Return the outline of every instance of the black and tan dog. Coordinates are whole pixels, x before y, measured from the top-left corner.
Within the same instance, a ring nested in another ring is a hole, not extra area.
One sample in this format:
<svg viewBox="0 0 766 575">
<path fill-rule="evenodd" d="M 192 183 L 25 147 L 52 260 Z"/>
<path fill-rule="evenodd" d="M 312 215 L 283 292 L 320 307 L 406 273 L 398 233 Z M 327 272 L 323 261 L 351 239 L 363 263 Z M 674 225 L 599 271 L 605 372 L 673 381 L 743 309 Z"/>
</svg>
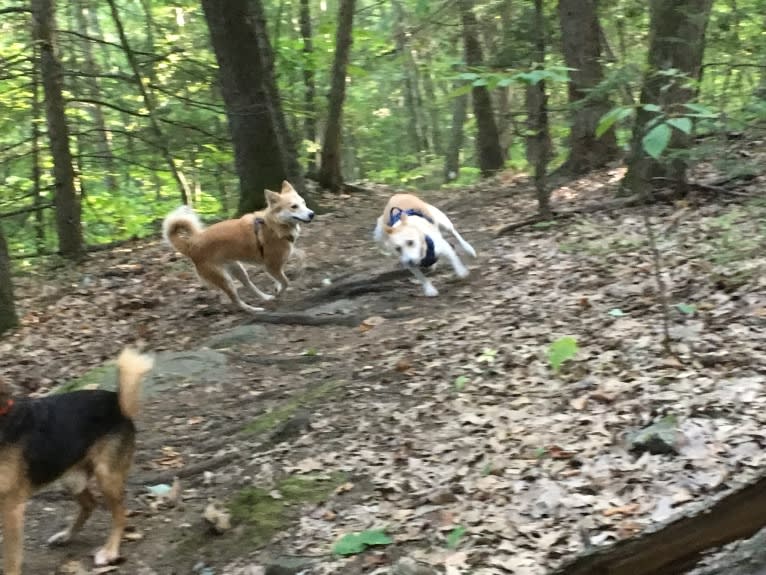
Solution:
<svg viewBox="0 0 766 575">
<path fill-rule="evenodd" d="M 20 575 L 23 555 L 23 527 L 26 502 L 36 490 L 58 479 L 62 480 L 75 496 L 80 507 L 77 517 L 69 527 L 49 539 L 50 544 L 64 544 L 80 530 L 96 506 L 96 501 L 88 485 L 94 476 L 112 515 L 112 528 L 106 543 L 95 555 L 95 565 L 106 565 L 119 559 L 119 548 L 125 525 L 124 487 L 133 456 L 135 441 L 135 429 L 133 419 L 138 413 L 142 377 L 152 368 L 152 358 L 126 348 L 118 358 L 119 391 L 85 390 L 33 399 L 13 400 L 8 385 L 0 385 L 0 510 L 2 514 L 4 575 Z"/>
</svg>

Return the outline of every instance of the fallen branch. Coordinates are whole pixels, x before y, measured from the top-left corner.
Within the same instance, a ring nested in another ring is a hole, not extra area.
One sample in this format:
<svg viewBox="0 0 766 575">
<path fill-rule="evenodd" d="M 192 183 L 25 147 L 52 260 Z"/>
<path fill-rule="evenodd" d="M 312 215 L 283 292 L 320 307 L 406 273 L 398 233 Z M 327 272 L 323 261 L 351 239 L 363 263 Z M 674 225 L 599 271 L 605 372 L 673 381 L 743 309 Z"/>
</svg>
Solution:
<svg viewBox="0 0 766 575">
<path fill-rule="evenodd" d="M 173 469 L 157 473 L 138 476 L 129 479 L 129 483 L 138 485 L 166 483 L 172 483 L 175 478 L 183 479 L 195 476 L 211 470 L 221 467 L 242 457 L 244 453 L 236 452 L 231 452 L 220 456 L 211 458 L 207 458 L 203 461 L 197 464 L 187 466 L 180 469 Z"/>
<path fill-rule="evenodd" d="M 640 206 L 643 201 L 640 195 L 633 195 L 623 198 L 619 198 L 603 203 L 587 205 L 582 207 L 569 210 L 557 211 L 553 212 L 553 221 L 588 214 Z M 504 235 L 521 228 L 538 223 L 543 221 L 538 214 L 528 219 L 506 225 L 498 229 L 495 233 L 496 237 Z M 672 192 L 655 192 L 652 198 L 656 201 L 671 201 L 676 198 L 676 194 Z"/>
<path fill-rule="evenodd" d="M 703 553 L 740 539 L 751 537 L 766 525 L 766 475 L 759 479 L 699 509 L 692 515 L 688 515 L 674 521 L 655 531 L 630 539 L 624 540 L 612 546 L 587 553 L 555 571 L 552 575 L 677 575 L 691 569 L 701 558 Z"/>
<path fill-rule="evenodd" d="M 335 283 L 308 296 L 298 303 L 298 309 L 304 310 L 315 306 L 321 303 L 338 299 L 354 297 L 370 293 L 376 293 L 390 289 L 389 283 L 409 277 L 409 273 L 403 269 L 398 269 L 384 272 L 370 277 Z"/>
<path fill-rule="evenodd" d="M 258 312 L 252 314 L 252 318 L 248 323 L 265 323 L 281 325 L 327 326 L 325 325 L 355 326 L 359 325 L 363 319 L 354 314 L 338 314 L 318 315 L 310 313 L 296 312 Z"/>
<path fill-rule="evenodd" d="M 241 355 L 232 353 L 228 353 L 231 357 L 251 363 L 270 366 L 275 365 L 294 365 L 311 364 L 326 361 L 339 361 L 338 357 L 317 354 L 313 355 L 274 356 Z"/>
</svg>

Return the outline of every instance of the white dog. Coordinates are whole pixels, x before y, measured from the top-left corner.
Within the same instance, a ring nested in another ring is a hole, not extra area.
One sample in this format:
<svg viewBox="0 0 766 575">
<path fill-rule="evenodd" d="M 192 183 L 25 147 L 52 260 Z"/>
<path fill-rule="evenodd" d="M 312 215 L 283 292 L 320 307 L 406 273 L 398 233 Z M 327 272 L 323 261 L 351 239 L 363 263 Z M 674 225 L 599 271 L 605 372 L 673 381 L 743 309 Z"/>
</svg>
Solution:
<svg viewBox="0 0 766 575">
<path fill-rule="evenodd" d="M 475 258 L 476 254 L 474 249 L 458 232 L 450 220 L 442 211 L 410 194 L 396 194 L 390 198 L 382 214 L 378 219 L 374 234 L 375 240 L 381 243 L 384 248 L 394 248 L 402 265 L 408 268 L 421 284 L 426 296 L 433 297 L 438 295 L 438 291 L 421 270 L 434 265 L 442 255 L 448 259 L 458 277 L 463 278 L 469 275 L 469 271 L 462 262 L 451 245 L 442 237 L 440 229 L 449 231 L 455 238 L 466 253 Z"/>
</svg>

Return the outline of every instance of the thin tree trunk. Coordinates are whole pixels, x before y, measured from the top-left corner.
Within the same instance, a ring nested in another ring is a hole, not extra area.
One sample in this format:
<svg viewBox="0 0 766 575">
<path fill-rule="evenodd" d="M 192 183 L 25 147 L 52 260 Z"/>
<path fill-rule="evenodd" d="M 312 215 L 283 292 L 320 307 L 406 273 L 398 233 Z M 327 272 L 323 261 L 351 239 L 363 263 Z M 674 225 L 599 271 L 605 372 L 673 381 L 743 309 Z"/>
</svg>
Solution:
<svg viewBox="0 0 766 575">
<path fill-rule="evenodd" d="M 69 133 L 63 96 L 63 71 L 55 48 L 55 17 L 53 0 L 32 0 L 31 4 L 33 13 L 33 37 L 39 48 L 41 76 L 45 94 L 47 124 L 54 167 L 56 223 L 60 252 L 65 258 L 80 259 L 84 249 L 82 235 L 80 198 L 75 182 L 75 177 L 69 143 Z"/>
<path fill-rule="evenodd" d="M 668 181 L 675 182 L 676 191 L 680 196 L 686 194 L 686 160 L 676 152 L 671 159 L 662 158 L 658 160 L 651 157 L 643 149 L 642 140 L 647 131 L 647 124 L 657 116 L 656 112 L 645 110 L 643 106 L 651 103 L 670 115 L 684 112 L 684 105 L 695 97 L 696 89 L 687 82 L 685 78 L 670 77 L 664 73 L 674 68 L 694 80 L 699 79 L 705 44 L 705 32 L 713 0 L 678 0 L 671 2 L 664 0 L 650 0 L 649 69 L 644 79 L 640 101 L 642 105 L 638 112 L 634 128 L 631 155 L 625 183 L 630 190 L 637 194 L 648 194 L 658 181 L 666 185 Z M 691 142 L 691 136 L 674 129 L 667 151 L 678 152 L 688 148 Z"/>
<path fill-rule="evenodd" d="M 422 71 L 421 76 L 423 80 L 423 86 L 425 95 L 428 102 L 426 107 L 429 115 L 431 130 L 431 149 L 435 155 L 439 156 L 444 152 L 441 134 L 441 124 L 439 116 L 439 107 L 437 101 L 434 83 L 431 73 L 432 67 L 429 58 L 426 62 L 426 66 Z"/>
<path fill-rule="evenodd" d="M 274 101 L 273 95 L 277 95 L 276 85 L 258 37 L 263 23 L 257 14 L 262 14 L 261 0 L 201 0 L 219 68 L 219 79 L 235 153 L 235 165 L 240 182 L 239 213 L 248 213 L 265 207 L 264 189 L 279 189 L 282 180 L 289 179 L 297 189 L 302 190 L 303 183 L 294 150 L 288 146 L 289 136 L 281 126 L 278 118 L 282 113 L 278 100 Z M 268 38 L 260 38 L 265 44 Z M 258 13 L 251 12 L 252 6 Z M 284 115 L 281 123 L 284 127 Z"/>
<path fill-rule="evenodd" d="M 317 139 L 315 100 L 315 68 L 312 26 L 310 6 L 310 0 L 300 0 L 300 29 L 303 42 L 303 68 L 305 117 L 304 122 L 304 138 L 313 145 L 308 154 L 307 171 L 313 173 L 316 169 L 316 153 L 313 149 Z"/>
<path fill-rule="evenodd" d="M 550 203 L 550 194 L 546 186 L 546 173 L 551 154 L 551 141 L 549 131 L 547 97 L 544 79 L 527 86 L 526 97 L 528 120 L 527 159 L 534 167 L 534 181 L 538 205 L 539 215 L 544 219 L 552 219 L 552 214 Z M 538 69 L 543 69 L 545 58 L 545 39 L 544 16 L 542 0 L 534 0 L 534 56 Z"/>
<path fill-rule="evenodd" d="M 95 104 L 88 106 L 97 134 L 95 138 L 97 142 L 97 152 L 104 162 L 104 168 L 107 172 L 104 181 L 105 188 L 111 193 L 115 193 L 119 188 L 116 177 L 116 169 L 110 140 L 112 135 L 108 129 L 103 111 L 100 105 Z M 92 98 L 98 101 L 102 101 L 101 90 L 96 76 L 99 72 L 99 67 L 96 62 L 91 41 L 84 39 L 80 39 L 79 44 L 83 54 L 86 76 L 84 80 Z M 87 35 L 89 34 L 89 0 L 80 0 L 72 6 L 78 30 Z M 94 18 L 98 17 L 94 14 Z"/>
<path fill-rule="evenodd" d="M 581 174 L 603 166 L 617 157 L 619 152 L 614 128 L 610 129 L 598 139 L 595 134 L 600 118 L 612 108 L 606 94 L 599 95 L 593 91 L 604 78 L 600 60 L 602 51 L 601 30 L 598 19 L 596 0 L 559 0 L 558 6 L 562 40 L 562 48 L 566 64 L 570 69 L 569 95 L 570 113 L 570 133 L 568 141 L 569 155 L 563 170 L 573 174 Z"/>
<path fill-rule="evenodd" d="M 249 7 L 255 32 L 255 37 L 264 68 L 263 82 L 269 97 L 271 118 L 280 147 L 284 152 L 287 168 L 288 178 L 294 187 L 301 192 L 305 192 L 305 185 L 302 171 L 293 139 L 287 126 L 287 122 L 282 106 L 275 71 L 275 54 L 269 39 L 263 3 L 259 0 L 250 2 Z M 311 198 L 307 198 L 309 204 L 313 204 Z"/>
<path fill-rule="evenodd" d="M 355 0 L 340 0 L 335 56 L 333 67 L 327 121 L 322 150 L 321 163 L 318 178 L 320 185 L 333 191 L 340 191 L 343 181 L 341 162 L 341 147 L 342 117 L 346 85 L 346 71 L 352 43 L 352 34 Z"/>
<path fill-rule="evenodd" d="M 445 156 L 444 175 L 445 182 L 448 183 L 455 180 L 459 177 L 460 167 L 460 153 L 462 148 L 464 135 L 464 125 L 467 113 L 469 95 L 466 93 L 455 97 L 453 101 L 453 107 L 452 120 L 449 145 Z M 455 88 L 459 87 L 458 83 Z"/>
<path fill-rule="evenodd" d="M 482 176 L 488 177 L 503 169 L 505 159 L 503 155 L 489 91 L 486 86 L 473 86 L 472 95 L 473 108 L 478 130 L 477 137 L 477 148 Z M 478 40 L 478 24 L 473 9 L 473 0 L 459 0 L 461 12 L 465 57 L 466 64 L 470 67 L 480 67 L 483 63 L 482 49 Z"/>
<path fill-rule="evenodd" d="M 422 163 L 422 153 L 428 144 L 424 142 L 423 133 L 418 112 L 417 93 L 417 81 L 413 70 L 414 64 L 408 48 L 404 22 L 405 18 L 404 10 L 399 0 L 392 0 L 392 5 L 394 9 L 394 26 L 396 50 L 400 60 L 404 81 L 403 88 L 404 104 L 407 116 L 407 132 L 412 150 L 418 159 L 418 163 Z"/>
<path fill-rule="evenodd" d="M 178 187 L 179 194 L 183 204 L 189 204 L 190 191 L 184 175 L 177 167 L 156 115 L 156 109 L 153 98 L 144 82 L 140 68 L 128 40 L 114 0 L 107 0 L 110 7 L 111 13 L 119 38 L 143 101 L 148 113 L 150 123 L 161 153 Z"/>
<path fill-rule="evenodd" d="M 0 227 L 0 334 L 18 325 L 18 318 L 16 313 L 15 306 L 11 273 L 11 268 L 7 245 L 2 229 Z"/>
<path fill-rule="evenodd" d="M 33 203 L 36 209 L 34 213 L 35 223 L 35 245 L 37 255 L 43 252 L 45 245 L 45 233 L 44 216 L 42 207 L 42 188 L 41 181 L 42 175 L 41 166 L 40 141 L 41 135 L 40 124 L 42 117 L 40 94 L 40 79 L 39 52 L 35 44 L 33 51 L 32 94 L 31 110 L 32 114 L 32 171 L 31 176 L 33 187 Z"/>
</svg>

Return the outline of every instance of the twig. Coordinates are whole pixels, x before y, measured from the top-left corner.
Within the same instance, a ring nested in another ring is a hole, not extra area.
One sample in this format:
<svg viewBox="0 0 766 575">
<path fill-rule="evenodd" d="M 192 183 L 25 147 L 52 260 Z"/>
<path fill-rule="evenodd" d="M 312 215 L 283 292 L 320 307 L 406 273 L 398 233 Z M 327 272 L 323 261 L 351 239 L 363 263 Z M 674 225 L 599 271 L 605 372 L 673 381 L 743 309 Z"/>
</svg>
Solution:
<svg viewBox="0 0 766 575">
<path fill-rule="evenodd" d="M 198 464 L 190 465 L 182 468 L 134 477 L 128 480 L 130 484 L 147 484 L 170 483 L 177 477 L 180 479 L 188 478 L 225 465 L 242 457 L 244 453 L 238 452 L 231 452 L 220 456 L 206 459 Z"/>
<path fill-rule="evenodd" d="M 310 313 L 294 312 L 257 312 L 252 315 L 252 319 L 249 323 L 265 323 L 287 325 L 321 326 L 332 325 L 347 326 L 351 327 L 359 325 L 363 319 L 355 314 L 346 314 L 318 315 Z"/>
</svg>

